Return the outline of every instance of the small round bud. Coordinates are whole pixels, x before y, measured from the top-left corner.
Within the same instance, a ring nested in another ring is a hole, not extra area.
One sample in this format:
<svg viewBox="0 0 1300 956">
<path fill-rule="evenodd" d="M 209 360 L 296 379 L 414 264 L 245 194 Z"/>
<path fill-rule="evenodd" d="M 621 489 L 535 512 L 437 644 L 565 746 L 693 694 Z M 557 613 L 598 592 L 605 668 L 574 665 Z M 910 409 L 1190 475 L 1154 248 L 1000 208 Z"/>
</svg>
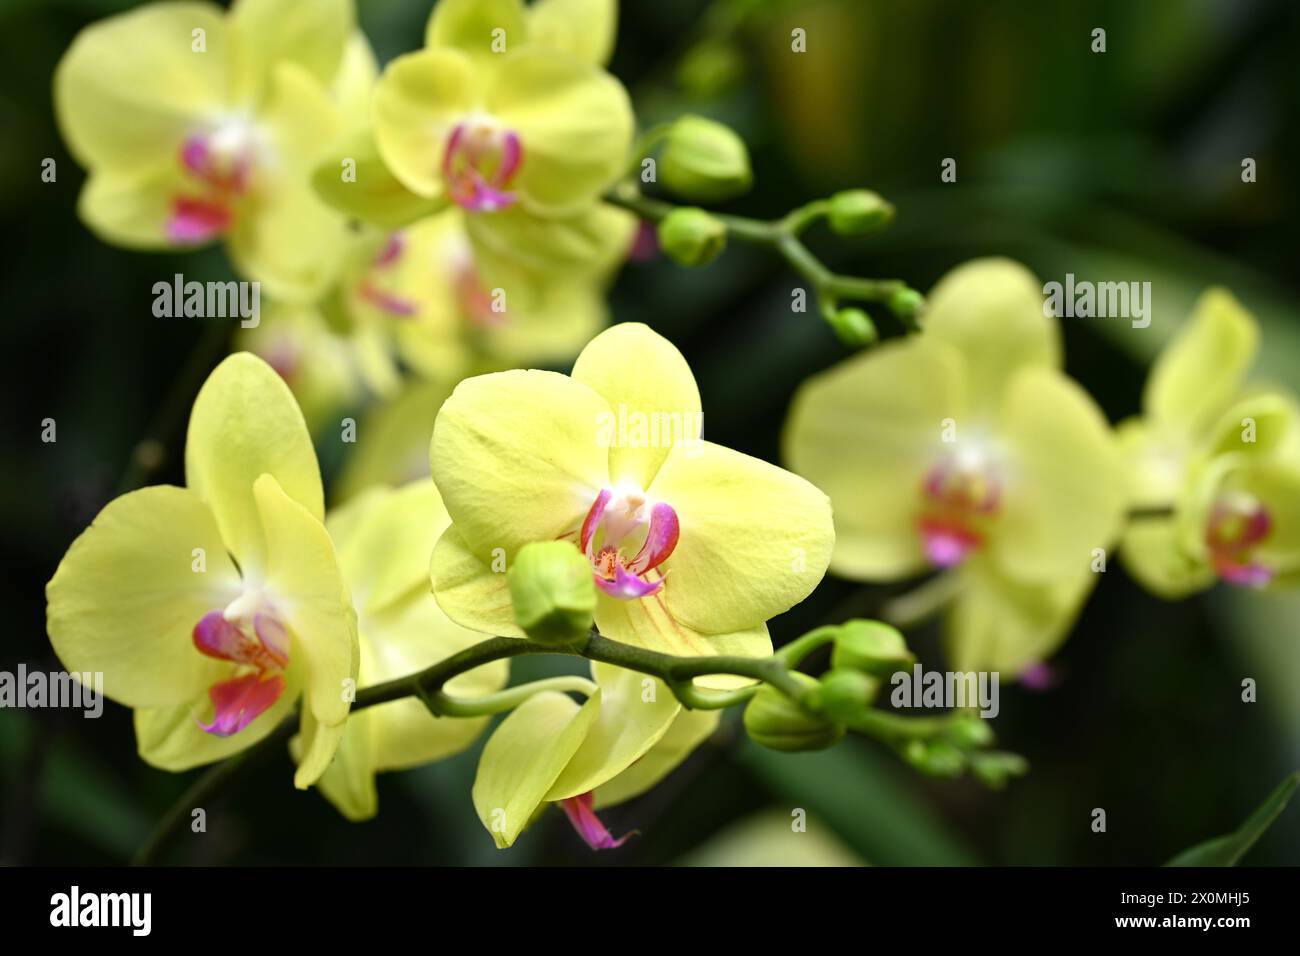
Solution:
<svg viewBox="0 0 1300 956">
<path fill-rule="evenodd" d="M 830 198 L 828 216 L 830 227 L 838 234 L 848 236 L 862 235 L 884 228 L 892 222 L 895 211 L 893 205 L 873 191 L 859 189 L 838 192 Z"/>
<path fill-rule="evenodd" d="M 658 240 L 663 251 L 678 264 L 689 267 L 701 266 L 711 261 L 724 249 L 726 242 L 726 226 L 701 208 L 678 208 L 665 217 L 658 226 Z"/>
<path fill-rule="evenodd" d="M 910 322 L 918 317 L 925 304 L 924 296 L 916 290 L 909 288 L 904 288 L 896 291 L 889 297 L 887 305 L 891 312 L 901 320 Z"/>
<path fill-rule="evenodd" d="M 587 635 L 592 625 L 597 600 L 590 563 L 570 541 L 548 541 L 527 544 L 519 551 L 507 576 L 516 623 L 533 641 L 550 646 L 559 646 L 579 640 Z"/>
<path fill-rule="evenodd" d="M 1002 789 L 1010 777 L 1024 775 L 1028 769 L 1028 762 L 1018 754 L 1001 752 L 976 753 L 969 756 L 974 774 L 983 783 L 991 789 Z"/>
<path fill-rule="evenodd" d="M 973 714 L 960 714 L 952 718 L 949 733 L 954 742 L 967 748 L 981 748 L 990 746 L 994 741 L 995 737 L 993 732 L 985 720 Z"/>
<path fill-rule="evenodd" d="M 958 777 L 965 766 L 965 759 L 960 751 L 947 741 L 939 740 L 925 741 L 914 739 L 906 744 L 902 752 L 905 759 L 919 770 L 929 775 L 939 777 Z"/>
<path fill-rule="evenodd" d="M 864 310 L 852 307 L 827 310 L 827 318 L 839 338 L 848 346 L 858 348 L 873 344 L 879 337 L 873 322 Z"/>
<path fill-rule="evenodd" d="M 887 677 L 914 661 L 914 657 L 907 647 L 905 639 L 898 630 L 882 622 L 859 619 L 853 619 L 842 624 L 835 639 L 831 660 L 832 668 L 846 668 L 860 671 L 880 677 Z"/>
<path fill-rule="evenodd" d="M 763 685 L 745 708 L 743 722 L 750 737 L 762 746 L 781 751 L 802 751 L 823 749 L 837 743 L 844 736 L 844 727 L 808 713 L 783 693 L 768 685 Z M 808 675 L 793 673 L 792 677 L 809 688 L 818 688 L 818 682 Z"/>
<path fill-rule="evenodd" d="M 857 670 L 842 668 L 833 668 L 820 678 L 821 690 L 819 699 L 820 711 L 828 718 L 840 723 L 850 723 L 871 706 L 879 686 L 878 680 Z"/>
<path fill-rule="evenodd" d="M 666 134 L 659 159 L 659 174 L 664 185 L 674 194 L 693 201 L 714 202 L 732 198 L 746 191 L 751 186 L 752 176 L 747 148 L 738 135 L 728 127 L 716 121 L 695 115 L 685 115 L 674 122 Z"/>
</svg>

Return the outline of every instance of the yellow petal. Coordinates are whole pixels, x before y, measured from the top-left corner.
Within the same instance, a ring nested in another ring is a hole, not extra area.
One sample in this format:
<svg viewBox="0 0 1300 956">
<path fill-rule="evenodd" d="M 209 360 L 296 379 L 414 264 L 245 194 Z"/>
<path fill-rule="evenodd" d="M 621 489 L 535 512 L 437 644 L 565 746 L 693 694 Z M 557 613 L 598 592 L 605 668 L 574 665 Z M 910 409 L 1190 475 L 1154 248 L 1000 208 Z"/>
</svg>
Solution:
<svg viewBox="0 0 1300 956">
<path fill-rule="evenodd" d="M 462 382 L 440 410 L 433 434 L 430 453 L 432 474 L 455 526 L 471 552 L 482 557 L 501 547 L 509 557 L 525 543 L 552 539 L 577 530 L 600 489 L 608 484 L 607 451 L 598 442 L 598 428 L 610 410 L 606 402 L 588 387 L 559 373 L 517 370 L 475 377 Z"/>
<path fill-rule="evenodd" d="M 525 637 L 524 632 L 516 625 L 505 570 L 507 566 L 504 552 L 495 556 L 486 551 L 482 560 L 471 551 L 453 524 L 439 538 L 431 559 L 430 574 L 435 598 L 442 610 L 452 621 L 481 633 L 502 636 Z M 493 564 L 502 570 L 494 570 Z"/>
<path fill-rule="evenodd" d="M 306 789 L 318 781 L 331 765 L 346 732 L 346 721 L 328 724 L 321 722 L 312 707 L 305 706 L 300 710 L 301 731 L 299 736 L 298 765 L 294 775 L 294 786 L 299 789 Z"/>
<path fill-rule="evenodd" d="M 1021 371 L 1010 384 L 1003 413 L 1004 439 L 1010 450 L 1001 497 L 1002 508 L 989 541 L 992 556 L 1008 574 L 1026 581 L 1050 581 L 1093 559 L 1095 549 L 1107 549 L 1119 531 L 1128 499 L 1125 475 L 1113 432 L 1090 396 L 1075 383 L 1054 369 L 1029 367 Z"/>
<path fill-rule="evenodd" d="M 1156 422 L 1174 424 L 1193 431 L 1209 427 L 1238 388 L 1255 355 L 1258 342 L 1258 329 L 1254 320 L 1225 289 L 1213 288 L 1204 293 L 1198 301 L 1188 322 L 1171 344 L 1162 352 L 1151 372 L 1144 395 L 1144 405 L 1147 415 Z"/>
<path fill-rule="evenodd" d="M 545 799 L 554 802 L 590 792 L 620 774 L 643 756 L 665 735 L 681 707 L 666 684 L 654 678 L 610 665 L 593 662 L 591 666 L 592 677 L 601 688 L 601 707 L 583 742 L 547 794 Z"/>
<path fill-rule="evenodd" d="M 225 359 L 211 374 L 195 399 L 186 440 L 186 474 L 188 487 L 211 507 L 223 540 L 247 576 L 254 576 L 264 563 L 265 545 L 253 495 L 253 484 L 261 474 L 273 474 L 285 492 L 319 520 L 323 517 L 323 495 L 318 466 L 305 423 L 288 387 L 269 365 L 249 353 L 238 353 Z"/>
<path fill-rule="evenodd" d="M 181 145 L 201 118 L 221 113 L 227 108 L 226 33 L 222 10 L 206 3 L 151 4 L 95 23 L 81 31 L 61 60 L 54 76 L 55 113 L 69 150 L 84 167 L 110 166 L 122 173 L 166 162 L 179 166 Z M 193 52 L 194 32 L 202 30 L 207 52 Z"/>
<path fill-rule="evenodd" d="M 1001 574 L 992 563 L 977 556 L 961 568 L 962 587 L 948 614 L 947 645 L 952 668 L 958 671 L 1001 671 L 1003 680 L 1011 680 L 1033 664 L 1046 660 L 1065 639 L 1080 609 L 1099 577 L 1084 563 L 1067 575 L 1050 584 L 1030 585 L 1017 583 Z"/>
<path fill-rule="evenodd" d="M 537 47 L 569 54 L 584 62 L 601 65 L 607 63 L 613 51 L 617 34 L 617 3 L 613 0 L 538 0 L 527 8 L 529 42 Z"/>
<path fill-rule="evenodd" d="M 111 501 L 70 547 L 47 587 L 47 629 L 53 648 L 68 672 L 102 672 L 104 694 L 131 707 L 188 706 L 226 673 L 229 666 L 200 654 L 193 645 L 192 629 L 207 612 L 225 607 L 240 591 L 240 577 L 226 551 L 211 511 L 191 491 L 160 485 L 130 493 Z"/>
<path fill-rule="evenodd" d="M 647 490 L 673 446 L 698 446 L 702 427 L 701 402 L 696 382 L 682 354 L 667 340 L 641 323 L 621 323 L 600 334 L 585 347 L 574 365 L 572 377 L 590 387 L 608 402 L 610 409 L 602 439 L 609 451 L 609 476 L 615 484 L 626 483 Z"/>
<path fill-rule="evenodd" d="M 1121 556 L 1125 569 L 1142 587 L 1166 600 L 1177 600 L 1209 587 L 1214 581 L 1214 572 L 1204 557 L 1188 553 L 1182 546 L 1179 526 L 1175 517 L 1143 517 L 1129 521 L 1121 543 Z"/>
<path fill-rule="evenodd" d="M 521 138 L 524 159 L 512 184 L 528 211 L 549 216 L 572 215 L 598 199 L 623 173 L 631 150 L 634 121 L 628 93 L 616 79 L 602 70 L 562 55 L 528 49 L 506 56 L 492 75 L 487 95 L 487 110 Z"/>
<path fill-rule="evenodd" d="M 690 710 L 682 709 L 667 730 L 655 745 L 624 771 L 596 789 L 594 796 L 594 809 L 618 804 L 634 798 L 648 791 L 666 777 L 715 732 L 720 721 L 721 710 Z"/>
<path fill-rule="evenodd" d="M 339 569 L 335 551 L 323 524 L 307 509 L 288 496 L 273 476 L 268 474 L 256 479 L 254 493 L 267 544 L 266 578 L 268 594 L 292 638 L 291 658 L 300 654 L 307 669 L 303 679 L 305 752 L 311 756 L 315 742 L 307 731 L 319 732 L 327 745 L 331 729 L 345 721 L 349 708 L 348 689 L 355 688 L 358 666 L 356 616 Z M 305 759 L 299 770 L 301 777 L 315 779 L 304 767 L 316 769 L 315 760 Z M 311 729 L 305 719 L 308 709 L 320 727 Z"/>
<path fill-rule="evenodd" d="M 966 358 L 970 401 L 975 408 L 994 411 L 1000 406 L 1003 389 L 1017 370 L 1026 365 L 1059 366 L 1061 361 L 1058 321 L 1045 315 L 1042 285 L 1023 265 L 1006 259 L 989 258 L 968 262 L 946 274 L 929 294 L 923 320 L 926 335 L 950 344 Z"/>
<path fill-rule="evenodd" d="M 426 27 L 426 47 L 450 47 L 479 60 L 490 61 L 526 42 L 528 35 L 523 6 L 520 0 L 441 0 L 435 6 Z"/>
<path fill-rule="evenodd" d="M 442 162 L 445 145 L 452 127 L 480 104 L 479 80 L 469 57 L 453 49 L 441 48 L 421 51 L 396 58 L 387 66 L 376 87 L 373 108 L 376 142 L 386 165 L 407 188 L 422 197 L 435 198 L 443 195 Z"/>
<path fill-rule="evenodd" d="M 161 166 L 138 168 L 126 173 L 110 170 L 91 171 L 78 198 L 78 215 L 97 237 L 108 243 L 132 249 L 153 250 L 169 248 L 175 245 L 168 236 L 167 225 L 172 213 L 172 198 L 183 193 L 183 175 L 178 164 L 168 163 Z"/>
<path fill-rule="evenodd" d="M 425 198 L 407 189 L 389 170 L 380 156 L 372 128 L 366 128 L 350 135 L 335 145 L 313 171 L 312 184 L 318 195 L 334 209 L 371 224 L 386 228 L 397 228 L 414 222 L 437 211 L 441 204 L 439 200 Z"/>
<path fill-rule="evenodd" d="M 334 80 L 353 30 L 355 17 L 352 0 L 314 0 L 308 3 L 279 0 L 239 0 L 231 8 L 229 24 L 236 98 L 246 102 L 257 102 L 272 82 L 271 76 L 278 64 L 289 62 L 299 66 L 324 88 Z"/>
<path fill-rule="evenodd" d="M 545 797 L 585 738 L 600 709 L 600 691 L 595 692 L 581 707 L 565 694 L 547 691 L 531 696 L 503 721 L 489 739 L 480 758 L 472 793 L 473 802 L 479 817 L 500 849 L 511 846 L 544 801 Z"/>
<path fill-rule="evenodd" d="M 663 567 L 667 579 L 662 593 L 668 610 L 678 622 L 706 633 L 737 631 L 755 626 L 799 603 L 815 588 L 825 573 L 835 541 L 830 502 L 819 489 L 792 473 L 755 458 L 704 441 L 697 446 L 673 449 L 648 491 L 654 498 L 668 502 L 677 513 L 681 538 Z"/>
<path fill-rule="evenodd" d="M 572 273 L 605 275 L 626 257 L 636 233 L 638 220 L 625 211 L 604 203 L 595 203 L 574 214 L 562 217 L 536 215 L 517 203 L 490 215 L 466 216 L 465 227 L 474 247 L 475 261 L 490 257 L 512 263 L 546 277 Z"/>
<path fill-rule="evenodd" d="M 916 524 L 922 485 L 928 470 L 946 457 L 950 448 L 942 443 L 946 420 L 955 424 L 958 438 L 965 434 L 965 368 L 957 352 L 923 337 L 899 343 L 889 343 L 853 358 L 807 381 L 796 394 L 783 436 L 784 457 L 789 466 L 831 497 L 837 539 L 831 567 L 835 573 L 858 580 L 884 581 L 910 577 L 928 566 Z"/>
</svg>

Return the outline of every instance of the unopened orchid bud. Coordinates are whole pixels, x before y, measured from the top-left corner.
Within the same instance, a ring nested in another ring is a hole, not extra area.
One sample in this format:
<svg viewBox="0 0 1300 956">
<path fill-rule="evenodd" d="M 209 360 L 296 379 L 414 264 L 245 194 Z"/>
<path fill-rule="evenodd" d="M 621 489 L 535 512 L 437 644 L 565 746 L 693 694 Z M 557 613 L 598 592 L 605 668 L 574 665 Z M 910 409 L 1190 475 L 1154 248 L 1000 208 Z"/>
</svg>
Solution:
<svg viewBox="0 0 1300 956">
<path fill-rule="evenodd" d="M 924 296 L 916 290 L 909 288 L 904 288 L 896 291 L 889 297 L 887 305 L 891 312 L 900 319 L 907 322 L 913 321 L 920 315 L 925 303 Z"/>
<path fill-rule="evenodd" d="M 870 707 L 879 687 L 879 681 L 872 676 L 851 668 L 833 668 L 820 678 L 821 691 L 818 700 L 820 713 L 838 723 L 849 724 Z"/>
<path fill-rule="evenodd" d="M 751 700 L 744 711 L 743 721 L 749 736 L 762 746 L 781 751 L 802 751 L 823 749 L 833 745 L 844 736 L 845 727 L 809 713 L 784 693 L 768 685 L 763 685 Z M 807 675 L 793 672 L 794 679 L 815 691 L 819 686 L 818 681 Z"/>
<path fill-rule="evenodd" d="M 516 623 L 533 641 L 550 646 L 559 646 L 579 640 L 589 633 L 593 620 L 596 598 L 590 563 L 571 542 L 564 541 L 527 543 L 518 553 L 507 577 Z"/>
<path fill-rule="evenodd" d="M 674 122 L 666 134 L 659 160 L 659 173 L 664 185 L 675 194 L 692 201 L 715 202 L 735 197 L 746 191 L 753 181 L 747 148 L 739 136 L 728 127 L 716 121 L 696 115 L 686 115 Z"/>
<path fill-rule="evenodd" d="M 662 220 L 658 228 L 659 245 L 667 255 L 680 265 L 691 267 L 704 265 L 711 261 L 726 247 L 726 226 L 704 210 L 692 207 L 676 209 Z"/>
<path fill-rule="evenodd" d="M 829 199 L 828 219 L 832 230 L 841 235 L 858 236 L 882 229 L 892 222 L 895 211 L 893 205 L 873 191 L 857 189 L 837 193 Z"/>
<path fill-rule="evenodd" d="M 873 322 L 864 310 L 853 307 L 839 309 L 833 308 L 826 310 L 826 318 L 842 342 L 851 347 L 860 348 L 873 344 L 878 338 L 878 333 Z"/>
<path fill-rule="evenodd" d="M 888 677 L 899 669 L 907 666 L 915 660 L 914 655 L 910 652 L 902 635 L 898 630 L 882 622 L 859 619 L 853 619 L 842 624 L 835 639 L 831 661 L 832 669 L 844 668 L 857 670 L 880 677 Z"/>
</svg>

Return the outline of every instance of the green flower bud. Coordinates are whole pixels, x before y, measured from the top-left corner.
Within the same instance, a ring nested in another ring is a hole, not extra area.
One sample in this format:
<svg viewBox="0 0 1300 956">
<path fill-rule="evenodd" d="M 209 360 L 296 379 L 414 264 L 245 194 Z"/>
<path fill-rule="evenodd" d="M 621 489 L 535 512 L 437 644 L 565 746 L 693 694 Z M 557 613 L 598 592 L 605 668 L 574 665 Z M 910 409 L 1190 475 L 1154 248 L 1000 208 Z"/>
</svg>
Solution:
<svg viewBox="0 0 1300 956">
<path fill-rule="evenodd" d="M 507 576 L 516 623 L 533 641 L 550 646 L 558 646 L 579 640 L 587 635 L 592 625 L 597 600 L 590 563 L 570 541 L 548 541 L 527 544 L 519 551 Z"/>
<path fill-rule="evenodd" d="M 904 288 L 896 291 L 890 296 L 887 304 L 892 313 L 900 319 L 909 322 L 915 320 L 923 309 L 925 303 L 924 296 L 919 292 L 910 288 Z"/>
<path fill-rule="evenodd" d="M 853 619 L 840 626 L 839 633 L 835 639 L 831 660 L 832 668 L 844 668 L 857 670 L 880 677 L 887 677 L 914 661 L 914 655 L 910 652 L 902 635 L 897 629 L 881 622 L 858 619 Z"/>
<path fill-rule="evenodd" d="M 698 115 L 686 115 L 674 122 L 665 137 L 658 164 L 661 181 L 671 192 L 693 201 L 714 202 L 732 198 L 746 191 L 751 186 L 752 176 L 747 148 L 738 135 L 725 125 Z"/>
<path fill-rule="evenodd" d="M 851 347 L 858 348 L 872 344 L 879 338 L 874 324 L 866 312 L 858 308 L 850 307 L 842 309 L 826 309 L 827 319 L 842 342 Z"/>
<path fill-rule="evenodd" d="M 701 266 L 711 261 L 724 249 L 726 242 L 726 226 L 703 209 L 691 207 L 677 209 L 670 213 L 660 222 L 657 232 L 659 243 L 664 252 L 678 264 L 689 267 Z"/>
<path fill-rule="evenodd" d="M 970 759 L 974 774 L 983 783 L 991 789 L 1002 789 L 1010 777 L 1024 775 L 1028 770 L 1028 762 L 1020 755 L 1006 752 L 972 753 Z"/>
<path fill-rule="evenodd" d="M 830 198 L 828 216 L 830 227 L 838 234 L 848 236 L 858 236 L 882 229 L 892 222 L 895 211 L 893 205 L 872 191 L 857 189 L 837 193 Z"/>
<path fill-rule="evenodd" d="M 939 777 L 955 777 L 960 775 L 965 765 L 965 758 L 960 750 L 947 741 L 941 740 L 922 741 L 914 739 L 906 744 L 903 751 L 904 758 L 919 770 L 929 775 Z"/>
<path fill-rule="evenodd" d="M 994 742 L 995 736 L 987 721 L 973 714 L 960 714 L 952 718 L 949 734 L 952 740 L 960 746 L 968 748 L 981 748 L 990 746 Z"/>
<path fill-rule="evenodd" d="M 828 718 L 840 723 L 850 723 L 871 706 L 879 686 L 879 680 L 857 670 L 845 668 L 833 668 L 820 678 L 821 692 L 819 698 L 820 711 Z"/>
<path fill-rule="evenodd" d="M 705 41 L 695 46 L 684 56 L 675 73 L 677 83 L 688 93 L 699 99 L 711 98 L 734 88 L 744 75 L 745 70 L 743 57 L 733 44 L 722 41 Z"/>
<path fill-rule="evenodd" d="M 744 710 L 743 721 L 749 736 L 762 746 L 781 751 L 800 751 L 824 749 L 838 742 L 845 733 L 844 727 L 808 713 L 787 696 L 769 685 L 763 685 Z M 794 672 L 793 677 L 806 687 L 817 688 L 819 682 L 807 675 Z"/>
</svg>

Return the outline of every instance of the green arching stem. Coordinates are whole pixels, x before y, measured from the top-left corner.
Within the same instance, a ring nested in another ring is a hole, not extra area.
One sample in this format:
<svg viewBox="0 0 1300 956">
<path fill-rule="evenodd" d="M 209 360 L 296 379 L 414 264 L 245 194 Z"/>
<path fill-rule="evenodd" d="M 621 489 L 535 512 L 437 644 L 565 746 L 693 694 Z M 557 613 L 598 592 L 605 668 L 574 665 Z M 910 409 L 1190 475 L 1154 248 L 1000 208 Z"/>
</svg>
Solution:
<svg viewBox="0 0 1300 956">
<path fill-rule="evenodd" d="M 709 213 L 713 218 L 724 225 L 730 238 L 771 249 L 783 257 L 790 266 L 810 284 L 819 302 L 833 307 L 843 299 L 873 303 L 885 303 L 896 293 L 909 288 L 905 282 L 895 279 L 870 279 L 843 275 L 832 272 L 810 251 L 800 238 L 802 231 L 827 214 L 829 204 L 824 200 L 818 200 L 797 208 L 779 219 L 763 220 L 721 213 Z M 658 223 L 681 206 L 662 200 L 644 196 L 634 182 L 625 181 L 605 195 L 605 201 L 633 212 L 647 222 Z M 915 316 L 898 319 L 910 333 L 919 328 Z"/>
<path fill-rule="evenodd" d="M 798 702 L 806 702 L 809 690 L 793 676 L 792 664 L 816 646 L 826 642 L 831 629 L 819 627 L 779 653 L 761 659 L 730 655 L 679 657 L 613 641 L 593 631 L 572 645 L 551 648 L 522 638 L 490 637 L 421 671 L 360 690 L 352 704 L 352 712 L 394 701 L 418 697 L 438 715 L 453 717 L 498 714 L 543 690 L 591 693 L 595 685 L 582 677 L 559 677 L 523 684 L 473 701 L 444 694 L 443 686 L 455 677 L 490 662 L 527 654 L 567 654 L 618 666 L 664 680 L 683 705 L 692 709 L 716 709 L 746 702 L 765 682 Z M 194 808 L 203 806 L 243 771 L 285 746 L 299 729 L 299 715 L 291 714 L 255 745 L 205 771 L 167 812 L 133 858 L 134 865 L 149 865 L 157 862 L 183 828 Z M 950 717 L 910 717 L 869 710 L 849 728 L 898 748 L 909 739 L 929 740 L 946 733 Z M 694 685 L 693 678 L 729 674 L 760 682 L 734 690 L 712 690 Z"/>
</svg>

